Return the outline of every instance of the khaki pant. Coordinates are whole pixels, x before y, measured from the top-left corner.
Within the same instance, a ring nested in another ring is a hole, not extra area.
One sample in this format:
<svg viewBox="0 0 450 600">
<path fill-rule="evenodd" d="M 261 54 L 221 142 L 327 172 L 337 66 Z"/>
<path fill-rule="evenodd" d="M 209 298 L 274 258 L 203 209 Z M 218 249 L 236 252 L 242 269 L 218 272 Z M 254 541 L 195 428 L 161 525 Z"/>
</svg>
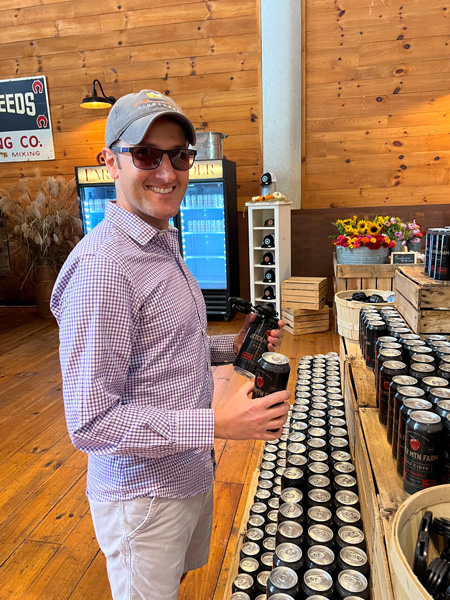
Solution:
<svg viewBox="0 0 450 600">
<path fill-rule="evenodd" d="M 154 497 L 139 498 L 127 501 L 107 502 L 89 501 L 97 540 L 107 559 L 107 568 L 112 594 L 114 600 L 177 600 L 180 579 L 183 573 L 203 566 L 208 559 L 213 507 L 213 485 L 209 492 L 189 498 L 179 499 L 169 499 Z"/>
</svg>

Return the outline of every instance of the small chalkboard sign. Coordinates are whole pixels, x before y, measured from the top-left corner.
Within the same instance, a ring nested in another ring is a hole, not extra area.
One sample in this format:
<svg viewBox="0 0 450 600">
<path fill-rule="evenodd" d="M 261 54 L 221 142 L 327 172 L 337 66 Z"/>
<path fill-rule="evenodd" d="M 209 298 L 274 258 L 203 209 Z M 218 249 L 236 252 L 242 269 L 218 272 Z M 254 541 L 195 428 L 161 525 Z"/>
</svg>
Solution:
<svg viewBox="0 0 450 600">
<path fill-rule="evenodd" d="M 417 261 L 417 254 L 414 252 L 392 252 L 391 255 L 391 264 L 415 264 Z"/>
</svg>

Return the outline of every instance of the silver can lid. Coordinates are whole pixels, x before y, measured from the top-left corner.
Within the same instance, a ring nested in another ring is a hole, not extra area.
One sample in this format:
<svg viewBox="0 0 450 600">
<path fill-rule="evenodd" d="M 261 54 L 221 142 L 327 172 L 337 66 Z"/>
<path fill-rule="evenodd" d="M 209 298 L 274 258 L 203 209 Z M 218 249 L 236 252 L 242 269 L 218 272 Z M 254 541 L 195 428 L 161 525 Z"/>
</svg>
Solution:
<svg viewBox="0 0 450 600">
<path fill-rule="evenodd" d="M 437 424 L 441 422 L 441 417 L 435 413 L 430 411 L 413 411 L 410 416 L 411 419 L 419 423 L 430 424 Z"/>
<path fill-rule="evenodd" d="M 334 447 L 335 448 L 342 448 L 348 446 L 348 444 L 347 440 L 343 437 L 331 437 L 329 441 L 330 446 Z M 334 430 L 332 430 L 333 434 Z"/>
<path fill-rule="evenodd" d="M 252 514 L 254 515 L 249 515 L 248 522 L 248 524 L 252 527 L 261 527 L 264 525 L 265 521 L 264 517 L 262 515 L 256 514 Z"/>
<path fill-rule="evenodd" d="M 297 467 L 287 467 L 284 472 L 284 476 L 289 479 L 296 480 L 301 480 L 304 476 L 302 470 Z"/>
<path fill-rule="evenodd" d="M 429 377 L 424 377 L 422 380 L 423 384 L 428 385 L 435 387 L 442 387 L 446 388 L 448 386 L 448 382 L 446 379 L 439 377 L 435 376 L 431 376 Z"/>
<path fill-rule="evenodd" d="M 287 447 L 287 451 L 293 454 L 301 454 L 306 452 L 306 447 L 304 444 L 297 442 L 291 442 Z M 305 435 L 299 432 L 298 433 L 299 436 L 303 436 Z"/>
<path fill-rule="evenodd" d="M 431 391 L 433 395 L 442 399 L 450 399 L 450 388 L 444 387 L 435 387 L 435 388 L 431 390 Z"/>
<path fill-rule="evenodd" d="M 277 523 L 273 522 L 271 522 L 266 525 L 264 530 L 266 534 L 267 535 L 271 537 L 276 535 L 277 527 Z"/>
<path fill-rule="evenodd" d="M 241 560 L 239 564 L 240 568 L 241 569 L 247 573 L 252 573 L 256 572 L 259 568 L 259 564 L 257 560 L 254 558 L 250 557 L 246 557 Z"/>
<path fill-rule="evenodd" d="M 240 573 L 234 578 L 233 583 L 234 583 L 236 587 L 240 588 L 242 590 L 250 589 L 253 587 L 254 581 L 252 576 L 246 573 Z"/>
<path fill-rule="evenodd" d="M 351 456 L 348 452 L 339 450 L 338 450 L 331 452 L 331 456 L 335 462 L 350 462 L 351 460 Z"/>
<path fill-rule="evenodd" d="M 297 545 L 293 543 L 282 543 L 277 546 L 275 552 L 277 557 L 285 562 L 292 563 L 299 561 L 302 557 L 303 554 L 301 548 Z"/>
<path fill-rule="evenodd" d="M 425 391 L 420 388 L 413 386 L 401 386 L 403 387 L 398 387 L 397 393 L 404 396 L 409 397 L 416 397 L 425 395 Z"/>
<path fill-rule="evenodd" d="M 308 558 L 316 564 L 318 564 L 326 566 L 332 564 L 335 558 L 334 552 L 329 548 L 325 546 L 321 545 L 314 545 L 309 547 L 307 554 Z"/>
<path fill-rule="evenodd" d="M 345 419 L 337 417 L 331 417 L 329 420 L 329 425 L 335 427 L 344 427 L 346 426 L 346 422 Z"/>
<path fill-rule="evenodd" d="M 411 398 L 413 399 L 406 399 L 403 403 L 402 408 L 404 406 L 415 411 L 427 410 L 431 409 L 432 405 L 429 401 L 421 399 L 417 399 Z"/>
<path fill-rule="evenodd" d="M 282 492 L 280 497 L 282 502 L 289 503 L 298 503 L 302 501 L 303 495 L 301 491 L 296 488 L 290 487 L 286 487 Z"/>
<path fill-rule="evenodd" d="M 262 529 L 253 527 L 247 530 L 246 535 L 248 541 L 252 541 L 256 542 L 260 540 L 264 537 L 264 533 Z"/>
<path fill-rule="evenodd" d="M 283 567 L 275 567 L 270 573 L 269 579 L 271 583 L 275 586 L 280 589 L 285 589 L 289 590 L 296 586 L 298 582 L 298 578 L 297 574 L 293 570 L 288 567 L 281 566 Z"/>
<path fill-rule="evenodd" d="M 234 593 L 230 596 L 230 600 L 250 600 L 250 596 L 247 593 L 239 591 Z"/>
<path fill-rule="evenodd" d="M 345 474 L 338 474 L 335 478 L 335 482 L 336 484 L 345 488 L 348 488 L 356 486 L 356 478 L 351 475 Z"/>
<path fill-rule="evenodd" d="M 365 540 L 364 534 L 362 530 L 356 527 L 350 525 L 346 525 L 339 528 L 338 532 L 338 536 L 347 544 L 358 544 Z"/>
<path fill-rule="evenodd" d="M 278 518 L 278 510 L 274 509 L 275 510 L 270 510 L 267 515 L 267 519 L 269 522 L 273 522 L 276 523 Z"/>
<path fill-rule="evenodd" d="M 331 494 L 327 490 L 319 489 L 313 489 L 308 492 L 308 496 L 312 501 L 316 502 L 325 503 L 330 501 L 331 499 Z"/>
<path fill-rule="evenodd" d="M 258 483 L 258 487 L 261 489 L 271 489 L 273 486 L 273 481 L 268 479 L 260 479 Z"/>
<path fill-rule="evenodd" d="M 264 570 L 266 571 L 261 571 L 257 576 L 257 580 L 260 585 L 264 587 L 267 585 L 267 582 L 269 578 L 270 572 L 269 570 Z"/>
<path fill-rule="evenodd" d="M 253 503 L 250 510 L 255 514 L 262 514 L 266 512 L 267 510 L 267 508 L 265 504 L 261 502 L 257 502 Z"/>
<path fill-rule="evenodd" d="M 328 526 L 324 525 L 311 525 L 308 529 L 308 534 L 311 539 L 319 544 L 329 542 L 333 539 L 333 532 Z"/>
<path fill-rule="evenodd" d="M 269 499 L 268 503 L 268 507 L 273 510 L 274 509 L 278 509 L 279 507 L 279 497 L 273 497 Z"/>
<path fill-rule="evenodd" d="M 313 487 L 318 488 L 324 488 L 329 486 L 330 484 L 330 480 L 327 476 L 323 475 L 311 475 L 308 479 L 309 484 Z"/>
<path fill-rule="evenodd" d="M 300 537 L 303 533 L 303 527 L 298 523 L 294 521 L 282 521 L 278 526 L 278 532 L 282 535 L 287 538 L 295 539 Z"/>
<path fill-rule="evenodd" d="M 320 437 L 313 437 L 308 440 L 308 445 L 309 447 L 318 449 L 323 448 L 326 446 L 326 441 L 324 438 Z"/>
<path fill-rule="evenodd" d="M 342 521 L 350 525 L 357 522 L 361 519 L 361 514 L 357 509 L 345 506 L 343 506 L 336 509 L 336 516 Z"/>
<path fill-rule="evenodd" d="M 332 516 L 331 512 L 328 508 L 319 506 L 314 506 L 309 508 L 307 513 L 309 517 L 315 521 L 320 522 L 325 522 L 331 520 Z"/>
<path fill-rule="evenodd" d="M 348 506 L 356 505 L 359 501 L 359 498 L 357 494 L 351 491 L 338 490 L 335 495 L 336 500 L 341 504 Z"/>
<path fill-rule="evenodd" d="M 275 453 L 271 453 L 267 452 L 263 455 L 263 461 L 274 462 L 276 461 L 276 457 L 277 458 Z"/>
<path fill-rule="evenodd" d="M 343 589 L 349 592 L 356 594 L 363 592 L 367 589 L 368 585 L 367 579 L 363 574 L 358 572 L 354 570 L 349 569 L 341 571 L 338 575 L 338 579 L 339 583 Z"/>
<path fill-rule="evenodd" d="M 333 427 L 331 431 L 332 436 L 337 438 L 340 437 L 345 437 L 349 434 L 348 433 L 347 429 L 340 427 Z"/>
<path fill-rule="evenodd" d="M 342 548 L 339 554 L 342 561 L 346 564 L 355 567 L 355 568 L 362 567 L 366 564 L 368 560 L 367 555 L 363 550 L 357 547 L 351 546 L 347 546 Z"/>
<path fill-rule="evenodd" d="M 348 474 L 355 472 L 355 468 L 353 464 L 348 462 L 342 462 L 340 463 L 336 463 L 335 468 L 339 473 Z"/>
<path fill-rule="evenodd" d="M 263 540 L 262 544 L 266 551 L 274 551 L 276 546 L 276 538 L 274 537 L 268 537 Z"/>
<path fill-rule="evenodd" d="M 303 454 L 291 454 L 288 459 L 291 464 L 296 465 L 300 467 L 305 465 L 307 463 L 307 459 L 305 455 Z"/>
<path fill-rule="evenodd" d="M 242 552 L 247 556 L 256 556 L 260 551 L 260 549 L 258 545 L 254 542 L 249 541 L 242 544 Z"/>
<path fill-rule="evenodd" d="M 290 446 L 293 442 L 294 443 L 299 446 L 303 446 L 305 449 L 302 451 L 304 452 L 306 451 L 306 447 L 302 444 L 301 443 L 305 438 L 305 434 L 299 431 L 294 431 L 289 434 L 288 438 L 291 443 L 287 446 L 287 450 L 290 450 Z"/>
<path fill-rule="evenodd" d="M 323 462 L 328 460 L 328 455 L 326 452 L 319 450 L 311 450 L 308 455 L 309 459 L 313 462 Z"/>
<path fill-rule="evenodd" d="M 289 520 L 293 520 L 299 518 L 303 513 L 303 508 L 299 504 L 290 502 L 285 502 L 287 503 L 282 503 L 279 509 L 280 514 L 285 517 Z"/>
<path fill-rule="evenodd" d="M 264 552 L 261 556 L 260 561 L 262 565 L 272 568 L 273 566 L 273 559 L 274 553 L 272 552 Z"/>
<path fill-rule="evenodd" d="M 406 375 L 395 375 L 397 376 L 393 376 L 392 381 L 396 383 L 399 386 L 415 386 L 418 382 L 418 380 L 414 377 L 413 377 Z"/>
<path fill-rule="evenodd" d="M 328 473 L 329 469 L 328 465 L 323 462 L 311 462 L 308 467 L 311 473 L 318 474 L 323 474 Z"/>
<path fill-rule="evenodd" d="M 319 592 L 323 592 L 327 591 L 332 588 L 333 584 L 333 580 L 330 574 L 322 569 L 317 568 L 313 568 L 305 572 L 303 578 L 306 585 L 312 590 Z"/>
<path fill-rule="evenodd" d="M 282 365 L 289 364 L 289 358 L 282 354 L 273 352 L 266 352 L 262 354 L 262 358 L 268 362 L 272 364 L 278 365 Z"/>
</svg>

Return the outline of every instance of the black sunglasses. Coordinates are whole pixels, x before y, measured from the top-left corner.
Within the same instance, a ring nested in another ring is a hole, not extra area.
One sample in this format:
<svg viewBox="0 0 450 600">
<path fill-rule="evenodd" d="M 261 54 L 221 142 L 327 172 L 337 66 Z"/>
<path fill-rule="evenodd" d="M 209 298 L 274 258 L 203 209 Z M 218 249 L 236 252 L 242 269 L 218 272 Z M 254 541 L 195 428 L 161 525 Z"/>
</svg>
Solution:
<svg viewBox="0 0 450 600">
<path fill-rule="evenodd" d="M 152 170 L 158 168 L 162 161 L 163 155 L 167 154 L 174 169 L 180 171 L 185 171 L 190 169 L 194 163 L 195 158 L 197 151 L 193 149 L 184 148 L 180 148 L 169 150 L 163 150 L 158 148 L 147 146 L 123 147 L 115 146 L 111 146 L 111 150 L 120 153 L 130 153 L 132 157 L 132 161 L 135 167 L 142 170 Z"/>
</svg>

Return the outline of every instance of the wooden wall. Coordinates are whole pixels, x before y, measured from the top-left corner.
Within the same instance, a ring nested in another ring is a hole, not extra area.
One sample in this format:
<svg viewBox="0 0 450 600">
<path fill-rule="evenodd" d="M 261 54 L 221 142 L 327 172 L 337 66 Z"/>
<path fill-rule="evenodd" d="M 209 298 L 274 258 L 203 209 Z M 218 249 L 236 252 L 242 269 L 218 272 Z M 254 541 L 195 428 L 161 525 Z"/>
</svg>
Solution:
<svg viewBox="0 0 450 600">
<path fill-rule="evenodd" d="M 260 137 L 259 48 L 259 0 L 104 0 L 97 2 L 90 0 L 0 0 L 0 20 L 2 31 L 0 42 L 0 79 L 43 75 L 47 76 L 56 159 L 51 161 L 0 164 L 0 188 L 16 182 L 18 177 L 28 175 L 38 166 L 43 174 L 61 174 L 70 179 L 74 174 L 74 166 L 95 164 L 97 153 L 101 150 L 107 111 L 86 110 L 79 107 L 82 98 L 91 92 L 93 78 L 100 80 L 107 95 L 119 96 L 145 88 L 157 89 L 173 97 L 183 108 L 196 126 L 229 134 L 223 145 L 226 157 L 237 162 L 240 204 L 257 193 L 261 159 Z"/>
<path fill-rule="evenodd" d="M 305 23 L 304 90 L 305 154 L 302 193 L 302 209 L 320 209 L 341 208 L 341 215 L 349 215 L 361 207 L 383 207 L 381 212 L 386 213 L 391 206 L 443 204 L 449 203 L 450 104 L 450 2 L 442 0 L 305 0 L 303 4 Z"/>
</svg>

